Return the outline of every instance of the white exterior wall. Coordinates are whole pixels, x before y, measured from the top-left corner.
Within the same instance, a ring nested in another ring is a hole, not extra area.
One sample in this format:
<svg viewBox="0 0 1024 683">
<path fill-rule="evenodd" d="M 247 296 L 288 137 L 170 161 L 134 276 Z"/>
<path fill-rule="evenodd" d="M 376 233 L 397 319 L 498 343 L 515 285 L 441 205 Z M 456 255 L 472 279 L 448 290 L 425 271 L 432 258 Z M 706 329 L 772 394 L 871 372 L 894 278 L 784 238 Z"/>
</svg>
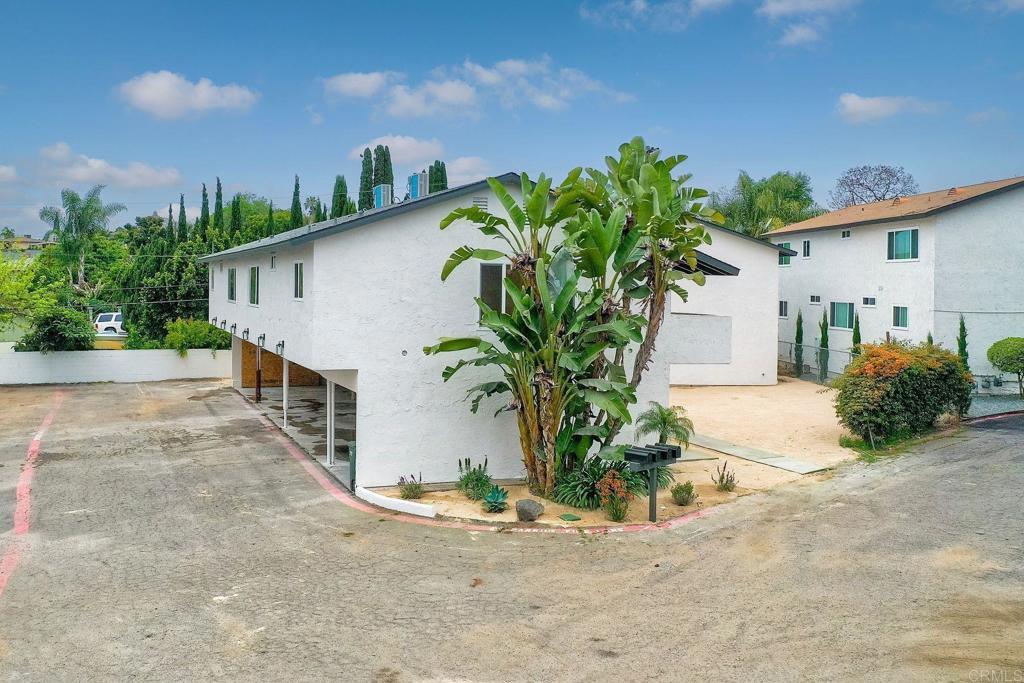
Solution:
<svg viewBox="0 0 1024 683">
<path fill-rule="evenodd" d="M 231 375 L 232 353 L 226 350 L 219 351 L 215 354 L 208 349 L 189 350 L 183 359 L 175 350 L 98 350 L 43 353 L 35 352 L 13 352 L 0 354 L 0 385 L 39 384 L 64 384 L 98 382 L 129 383 L 180 379 L 225 378 Z"/>
<path fill-rule="evenodd" d="M 968 334 L 968 349 L 971 369 L 975 374 L 992 375 L 999 373 L 987 362 L 987 350 L 996 341 L 1011 336 L 1024 336 L 1024 284 L 1021 279 L 1024 268 L 1024 187 L 978 200 L 936 216 L 935 291 L 935 340 L 955 352 L 960 316 L 963 312 Z"/>
<path fill-rule="evenodd" d="M 211 298 L 210 315 L 250 330 L 250 341 L 265 332 L 269 351 L 283 338 L 287 357 L 357 392 L 357 485 L 368 487 L 394 484 L 401 475 L 420 474 L 429 482 L 455 480 L 459 460 L 468 456 L 475 462 L 488 458 L 490 474 L 500 479 L 524 476 L 514 414 L 493 415 L 508 397 L 486 399 L 475 416 L 465 398 L 468 387 L 497 378 L 494 369 L 464 368 L 447 384 L 441 378 L 443 368 L 472 353 L 425 356 L 422 349 L 442 337 L 486 335 L 478 326 L 479 262 L 464 263 L 442 284 L 439 272 L 450 253 L 463 244 L 485 246 L 488 242 L 469 223 L 459 223 L 441 232 L 437 224 L 454 208 L 472 204 L 471 193 L 314 240 L 299 248 L 277 248 L 279 274 L 269 274 L 269 250 L 213 261 L 217 279 Z M 773 314 L 777 289 L 776 250 L 721 231 L 714 231 L 715 242 L 704 251 L 742 269 L 739 277 L 713 276 L 684 308 L 690 315 L 671 314 L 662 329 L 654 365 L 639 389 L 640 409 L 650 400 L 668 403 L 669 363 L 682 363 L 680 376 L 690 383 L 754 384 L 775 382 L 777 328 Z M 306 298 L 298 303 L 291 298 L 291 262 L 298 258 L 305 261 Z M 261 264 L 260 306 L 248 306 L 248 266 Z M 226 302 L 227 268 L 237 267 L 237 303 Z M 487 197 L 490 211 L 502 215 L 501 205 L 488 189 L 475 194 Z"/>
<path fill-rule="evenodd" d="M 840 228 L 777 236 L 771 240 L 778 245 L 788 242 L 796 253 L 789 266 L 779 266 L 779 300 L 789 301 L 789 316 L 778 319 L 779 339 L 786 342 L 794 342 L 797 311 L 802 309 L 804 321 L 804 345 L 817 346 L 820 337 L 818 326 L 823 314 L 828 313 L 830 302 L 852 302 L 860 320 L 862 342 L 867 343 L 884 339 L 887 331 L 892 338 L 923 341 L 934 327 L 933 314 L 935 267 L 935 218 L 852 227 L 852 237 L 843 241 Z M 919 228 L 919 258 L 912 261 L 887 262 L 887 235 L 890 230 Z M 852 345 L 852 329 L 829 328 L 829 347 L 847 351 Z M 908 307 L 909 330 L 897 330 L 892 327 L 893 307 L 897 305 Z M 811 240 L 811 257 L 802 258 L 802 241 Z M 868 308 L 861 304 L 864 297 L 876 297 L 876 307 Z M 810 304 L 810 295 L 821 296 L 821 305 Z M 771 309 L 777 316 L 778 302 Z"/>
<path fill-rule="evenodd" d="M 659 335 L 657 348 L 671 365 L 670 376 L 672 385 L 750 385 L 773 384 L 777 383 L 777 353 L 778 329 L 776 317 L 779 284 L 777 262 L 777 251 L 722 229 L 711 229 L 712 244 L 701 249 L 707 254 L 739 268 L 738 276 L 708 276 L 703 287 L 684 282 L 689 295 L 686 304 L 675 294 L 670 295 L 670 312 Z"/>
</svg>

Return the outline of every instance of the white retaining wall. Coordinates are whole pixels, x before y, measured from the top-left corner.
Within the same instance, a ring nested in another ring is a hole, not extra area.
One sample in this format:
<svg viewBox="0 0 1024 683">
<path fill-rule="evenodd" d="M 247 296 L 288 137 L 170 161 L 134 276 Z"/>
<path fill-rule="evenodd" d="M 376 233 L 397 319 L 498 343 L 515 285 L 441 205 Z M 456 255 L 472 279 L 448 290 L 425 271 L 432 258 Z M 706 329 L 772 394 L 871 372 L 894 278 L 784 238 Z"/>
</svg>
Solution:
<svg viewBox="0 0 1024 683">
<path fill-rule="evenodd" d="M 175 350 L 99 350 L 43 353 L 33 352 L 12 352 L 0 354 L 0 384 L 63 384 L 97 382 L 127 383 L 179 379 L 214 378 L 231 377 L 231 350 L 221 350 L 214 355 L 209 349 L 190 350 L 183 359 Z"/>
</svg>

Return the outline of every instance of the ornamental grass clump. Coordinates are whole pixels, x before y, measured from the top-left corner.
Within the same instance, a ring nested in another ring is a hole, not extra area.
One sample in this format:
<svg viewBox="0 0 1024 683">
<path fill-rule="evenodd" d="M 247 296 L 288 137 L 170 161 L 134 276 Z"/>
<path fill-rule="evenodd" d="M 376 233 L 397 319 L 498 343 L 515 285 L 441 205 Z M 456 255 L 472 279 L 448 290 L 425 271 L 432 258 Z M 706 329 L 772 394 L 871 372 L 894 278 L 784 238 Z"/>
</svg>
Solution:
<svg viewBox="0 0 1024 683">
<path fill-rule="evenodd" d="M 473 465 L 468 457 L 458 463 L 460 476 L 456 487 L 471 500 L 481 500 L 492 489 L 492 480 L 487 471 L 488 464 L 487 457 L 482 465 Z"/>
<path fill-rule="evenodd" d="M 601 505 L 604 509 L 609 520 L 616 522 L 621 522 L 625 520 L 628 513 L 629 504 L 633 497 L 633 493 L 629 489 L 627 481 L 622 477 L 618 470 L 610 469 L 597 484 L 597 488 Z"/>
<path fill-rule="evenodd" d="M 401 498 L 408 500 L 421 498 L 424 492 L 424 488 L 422 484 L 422 473 L 417 479 L 416 475 L 403 476 L 399 478 L 398 485 Z"/>
<path fill-rule="evenodd" d="M 837 391 L 835 401 L 836 413 L 842 423 L 872 447 L 899 434 L 915 436 L 931 428 L 942 414 L 965 415 L 970 406 L 973 379 L 956 355 L 934 344 L 909 345 L 898 341 L 878 344 L 863 344 L 860 353 L 833 384 Z"/>
</svg>

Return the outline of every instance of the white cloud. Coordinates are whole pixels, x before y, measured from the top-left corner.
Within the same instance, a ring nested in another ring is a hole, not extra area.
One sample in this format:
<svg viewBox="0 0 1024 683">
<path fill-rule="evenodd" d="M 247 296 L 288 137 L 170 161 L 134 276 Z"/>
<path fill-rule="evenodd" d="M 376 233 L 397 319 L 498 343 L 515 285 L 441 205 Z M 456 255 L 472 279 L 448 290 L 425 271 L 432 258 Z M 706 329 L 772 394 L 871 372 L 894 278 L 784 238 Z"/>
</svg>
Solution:
<svg viewBox="0 0 1024 683">
<path fill-rule="evenodd" d="M 977 125 L 981 125 L 1003 121 L 1009 118 L 1009 113 L 1004 109 L 997 107 L 992 107 L 987 109 L 971 113 L 966 118 L 969 123 Z"/>
<path fill-rule="evenodd" d="M 325 94 L 329 95 L 362 98 L 370 98 L 380 93 L 386 86 L 403 77 L 400 73 L 388 71 L 377 71 L 373 72 L 348 72 L 321 79 Z"/>
<path fill-rule="evenodd" d="M 434 116 L 461 117 L 476 117 L 487 99 L 495 97 L 504 108 L 514 108 L 526 103 L 545 110 L 563 110 L 573 100 L 591 94 L 601 95 L 619 103 L 634 99 L 631 95 L 616 90 L 574 68 L 555 68 L 548 56 L 536 60 L 508 59 L 485 66 L 466 59 L 462 65 L 438 67 L 432 71 L 430 77 L 418 84 L 404 84 L 405 75 L 394 72 L 380 72 L 340 74 L 323 80 L 326 95 L 376 99 L 384 113 L 397 118 L 416 118 Z M 704 3 L 722 0 L 699 0 Z"/>
<path fill-rule="evenodd" d="M 386 110 L 390 115 L 401 118 L 437 115 L 471 115 L 475 113 L 477 104 L 477 92 L 473 86 L 461 79 L 451 79 L 440 81 L 429 80 L 414 88 L 403 85 L 396 85 L 389 91 Z"/>
<path fill-rule="evenodd" d="M 920 114 L 935 114 L 941 107 L 940 103 L 926 101 L 915 97 L 903 96 L 889 96 L 865 97 L 852 93 L 844 93 L 838 99 L 837 108 L 843 119 L 852 124 L 858 124 L 876 121 L 907 113 Z"/>
<path fill-rule="evenodd" d="M 375 138 L 353 148 L 348 155 L 350 159 L 358 159 L 365 148 L 372 150 L 378 145 L 386 145 L 389 149 L 393 164 L 403 164 L 413 166 L 430 162 L 443 156 L 444 148 L 441 142 L 435 138 L 427 140 L 418 139 L 411 136 L 389 134 Z"/>
<path fill-rule="evenodd" d="M 579 10 L 582 18 L 598 25 L 621 30 L 679 31 L 684 29 L 697 17 L 703 13 L 723 8 L 731 4 L 733 0 L 664 0 L 660 1 L 638 0 L 607 0 L 594 4 L 587 2 L 582 3 Z"/>
<path fill-rule="evenodd" d="M 810 22 L 792 24 L 784 32 L 778 43 L 784 46 L 797 46 L 810 44 L 821 40 L 822 36 L 820 27 Z"/>
<path fill-rule="evenodd" d="M 11 165 L 0 165 L 0 182 L 11 182 L 17 178 L 17 174 L 15 166 Z"/>
<path fill-rule="evenodd" d="M 571 101 L 592 94 L 602 95 L 619 104 L 634 99 L 631 95 L 613 89 L 577 69 L 567 67 L 553 68 L 550 57 L 545 56 L 537 60 L 508 59 L 497 62 L 489 67 L 478 64 L 468 59 L 464 61 L 460 71 L 468 78 L 474 81 L 482 88 L 494 94 L 505 108 L 514 108 L 525 102 L 545 110 L 561 110 L 567 108 Z"/>
<path fill-rule="evenodd" d="M 850 9 L 860 1 L 858 0 L 763 0 L 756 12 L 773 19 L 797 16 L 835 14 Z"/>
<path fill-rule="evenodd" d="M 491 173 L 491 165 L 481 157 L 471 156 L 456 158 L 445 164 L 450 188 L 483 179 Z"/>
<path fill-rule="evenodd" d="M 130 106 L 162 119 L 177 119 L 192 113 L 201 113 L 213 110 L 238 111 L 243 112 L 249 110 L 259 98 L 259 93 L 238 84 L 216 85 L 207 77 L 193 83 L 180 74 L 165 70 L 144 73 L 121 84 L 118 89 L 122 97 Z"/>
<path fill-rule="evenodd" d="M 181 179 L 179 171 L 174 168 L 156 168 L 140 162 L 131 162 L 123 166 L 117 166 L 105 160 L 74 153 L 66 142 L 58 142 L 39 151 L 43 160 L 42 171 L 45 176 L 62 183 L 103 184 L 127 188 L 143 188 L 167 186 L 177 184 Z"/>
</svg>

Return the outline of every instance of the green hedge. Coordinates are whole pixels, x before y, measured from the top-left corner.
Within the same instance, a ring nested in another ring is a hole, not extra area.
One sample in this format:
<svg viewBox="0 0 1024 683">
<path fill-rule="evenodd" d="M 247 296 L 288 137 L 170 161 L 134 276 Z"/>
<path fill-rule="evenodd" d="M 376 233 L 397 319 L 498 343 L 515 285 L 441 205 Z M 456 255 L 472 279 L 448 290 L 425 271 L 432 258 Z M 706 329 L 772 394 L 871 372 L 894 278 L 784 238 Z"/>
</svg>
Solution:
<svg viewBox="0 0 1024 683">
<path fill-rule="evenodd" d="M 835 402 L 837 415 L 845 426 L 866 440 L 885 439 L 901 433 L 918 434 L 932 427 L 940 415 L 951 413 L 964 416 L 970 406 L 973 378 L 963 367 L 957 356 L 935 345 L 922 344 L 915 346 L 894 342 L 883 344 L 863 344 L 860 353 L 833 384 L 838 391 Z"/>
</svg>

